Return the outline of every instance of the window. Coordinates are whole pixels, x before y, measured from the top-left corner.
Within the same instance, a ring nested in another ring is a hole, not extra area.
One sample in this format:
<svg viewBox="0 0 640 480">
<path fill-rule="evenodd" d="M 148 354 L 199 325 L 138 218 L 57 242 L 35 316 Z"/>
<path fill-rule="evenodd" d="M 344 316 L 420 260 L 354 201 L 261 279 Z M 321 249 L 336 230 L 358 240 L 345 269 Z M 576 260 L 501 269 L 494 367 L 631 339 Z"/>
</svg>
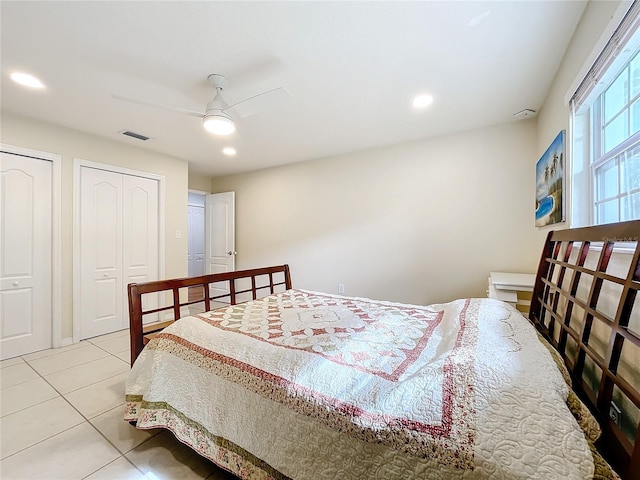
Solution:
<svg viewBox="0 0 640 480">
<path fill-rule="evenodd" d="M 640 54 L 636 53 L 632 60 L 626 65 L 611 84 L 597 99 L 592 109 L 593 139 L 593 157 L 591 163 L 592 174 L 595 184 L 593 199 L 594 213 L 594 223 L 599 224 L 640 218 Z"/>
<path fill-rule="evenodd" d="M 637 4 L 633 4 L 601 54 L 572 98 L 572 180 L 571 222 L 572 226 L 609 223 L 640 218 L 640 35 L 637 31 L 640 18 L 640 9 Z"/>
</svg>

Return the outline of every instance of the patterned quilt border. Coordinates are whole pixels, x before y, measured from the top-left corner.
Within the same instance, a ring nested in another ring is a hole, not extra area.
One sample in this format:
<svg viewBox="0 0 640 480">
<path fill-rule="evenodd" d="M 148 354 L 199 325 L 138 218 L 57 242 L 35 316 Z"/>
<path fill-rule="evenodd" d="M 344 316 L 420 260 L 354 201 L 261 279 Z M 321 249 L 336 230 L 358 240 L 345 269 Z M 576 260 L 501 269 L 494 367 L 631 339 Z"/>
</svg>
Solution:
<svg viewBox="0 0 640 480">
<path fill-rule="evenodd" d="M 242 479 L 269 480 L 292 480 L 264 461 L 225 438 L 211 434 L 206 428 L 183 414 L 165 402 L 147 402 L 139 395 L 126 395 L 125 421 L 137 421 L 136 428 L 142 429 L 165 428 L 169 430 L 182 442 L 221 468 L 230 472 Z"/>
</svg>

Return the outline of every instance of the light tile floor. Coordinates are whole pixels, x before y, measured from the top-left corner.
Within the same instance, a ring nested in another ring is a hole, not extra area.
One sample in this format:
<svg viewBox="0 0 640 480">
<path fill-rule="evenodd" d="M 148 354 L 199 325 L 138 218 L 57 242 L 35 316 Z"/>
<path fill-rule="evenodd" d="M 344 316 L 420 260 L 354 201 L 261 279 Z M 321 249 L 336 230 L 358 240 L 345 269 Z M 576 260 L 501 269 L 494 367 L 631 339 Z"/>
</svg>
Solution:
<svg viewBox="0 0 640 480">
<path fill-rule="evenodd" d="M 0 379 L 1 394 L 0 405 L 0 477 L 5 480 L 39 479 L 43 480 L 70 479 L 110 480 L 139 479 L 143 480 L 188 479 L 231 480 L 236 478 L 223 471 L 175 439 L 169 431 L 160 429 L 149 431 L 138 430 L 123 421 L 124 397 L 124 384 L 129 368 L 129 342 L 128 329 L 58 349 L 50 349 L 1 362 Z"/>
</svg>

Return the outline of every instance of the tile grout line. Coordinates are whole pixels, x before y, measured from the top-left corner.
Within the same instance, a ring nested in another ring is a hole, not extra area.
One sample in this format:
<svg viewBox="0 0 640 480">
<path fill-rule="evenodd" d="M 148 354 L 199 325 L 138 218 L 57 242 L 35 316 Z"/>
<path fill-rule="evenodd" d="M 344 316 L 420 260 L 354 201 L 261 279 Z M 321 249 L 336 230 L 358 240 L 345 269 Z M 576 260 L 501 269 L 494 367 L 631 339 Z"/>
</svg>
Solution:
<svg viewBox="0 0 640 480">
<path fill-rule="evenodd" d="M 91 475 L 96 472 L 113 462 L 119 459 L 119 457 L 123 457 L 131 464 L 143 475 L 145 474 L 127 458 L 125 454 L 121 452 L 93 423 L 68 400 L 57 388 L 47 381 L 47 379 L 42 375 L 22 357 L 20 357 L 33 371 L 57 393 L 59 397 L 63 399 L 73 410 L 77 412 L 79 416 L 83 419 L 81 422 L 47 437 L 40 440 L 6 457 L 1 459 L 4 460 L 35 446 L 56 436 L 60 434 L 68 431 L 85 423 L 89 424 L 98 434 L 106 440 L 108 444 L 112 446 L 119 455 L 120 456 L 104 465 L 94 472 L 92 472 L 87 476 Z M 141 445 L 153 437 L 153 436 L 139 444 Z M 107 352 L 110 355 L 115 357 L 121 360 L 117 356 Z M 91 418 L 94 418 L 106 412 L 103 412 Z M 85 362 L 79 365 L 85 364 L 91 362 Z M 44 403 L 43 401 L 38 404 Z M 25 381 L 20 383 L 26 383 Z M 50 399 L 46 401 L 54 400 Z M 113 378 L 112 376 L 108 378 Z M 113 408 L 118 408 L 117 406 Z M 26 409 L 20 410 L 22 411 Z"/>
<path fill-rule="evenodd" d="M 59 393 L 62 398 L 83 418 L 85 422 L 89 424 L 108 444 L 112 446 L 119 455 L 120 456 L 102 466 L 93 472 L 82 478 L 86 478 L 91 475 L 92 475 L 98 471 L 116 461 L 122 457 L 138 471 L 144 476 L 145 474 L 130 460 L 126 457 L 126 453 L 138 447 L 143 444 L 147 441 L 154 437 L 153 436 L 148 439 L 144 441 L 139 445 L 135 447 L 124 453 L 121 452 L 114 443 L 110 440 L 91 422 L 90 418 L 87 417 L 81 412 L 61 393 L 43 377 L 43 380 L 49 384 L 55 391 Z M 117 355 L 107 352 L 109 355 L 121 360 Z M 110 410 L 105 411 L 91 418 L 95 418 Z M 90 385 L 92 385 L 100 382 L 96 382 Z M 102 350 L 106 352 L 107 350 L 101 349 Z M 113 408 L 120 408 L 118 406 Z M 91 344 L 95 346 L 97 345 Z"/>
<path fill-rule="evenodd" d="M 70 430 L 82 424 L 86 419 L 60 392 L 52 385 L 32 366 L 22 357 L 21 357 L 30 368 L 48 385 L 56 392 L 59 398 L 63 399 L 67 403 L 80 415 L 83 420 L 80 422 L 68 428 L 62 430 L 54 434 L 40 440 L 22 449 L 17 451 L 12 454 L 2 458 L 4 460 L 35 446 L 60 434 Z M 28 407 L 20 411 L 23 411 L 32 407 Z M 44 401 L 50 401 L 58 397 Z M 43 401 L 37 404 L 38 405 L 44 403 Z M 27 382 L 22 382 L 19 384 L 26 383 Z"/>
<path fill-rule="evenodd" d="M 98 432 L 120 455 L 119 457 L 108 463 L 102 466 L 98 469 L 83 478 L 83 479 L 88 477 L 99 471 L 109 465 L 113 463 L 121 458 L 123 458 L 139 472 L 144 476 L 147 475 L 127 457 L 126 454 L 153 438 L 155 435 L 150 437 L 142 442 L 138 445 L 130 449 L 126 452 L 121 452 L 114 443 L 109 440 L 93 423 L 80 412 L 78 412 L 92 428 Z M 111 352 L 106 352 L 113 356 L 121 360 L 116 354 L 112 354 Z M 104 412 L 91 418 L 94 418 L 107 412 Z M 100 348 L 98 345 L 92 344 L 96 347 Z M 69 404 L 70 402 L 66 398 L 65 399 Z M 107 350 L 101 349 L 105 352 Z M 118 409 L 119 407 L 113 407 Z M 71 406 L 75 409 L 73 405 Z"/>
<path fill-rule="evenodd" d="M 73 351 L 87 346 L 82 344 L 86 341 L 83 340 L 77 343 L 68 345 L 63 347 L 53 348 L 43 350 L 34 352 L 16 357 L 12 358 L 21 358 L 25 362 L 33 361 L 50 357 L 56 355 Z M 30 359 L 24 358 L 26 357 L 38 354 L 46 351 L 50 352 L 36 357 L 37 358 Z"/>
<path fill-rule="evenodd" d="M 72 368 L 90 363 L 94 361 L 99 360 L 106 357 L 111 354 L 103 349 L 98 349 L 108 354 L 104 356 L 96 358 L 76 364 L 71 367 L 66 367 L 61 369 L 46 373 L 45 375 L 53 375 L 51 374 L 59 373 Z M 27 361 L 25 362 L 40 375 L 44 376 L 39 372 Z M 35 359 L 35 361 L 40 360 L 48 357 L 43 357 L 41 358 Z M 66 353 L 65 351 L 61 353 Z"/>
<path fill-rule="evenodd" d="M 67 395 L 82 389 L 83 388 L 94 385 L 98 383 L 120 375 L 126 372 L 117 373 L 92 382 L 64 393 L 61 392 L 41 374 L 25 361 L 30 368 L 36 372 L 43 381 L 55 391 L 58 395 L 63 397 Z M 2 418 L 25 410 L 34 406 L 36 406 L 53 399 L 54 398 L 50 398 L 21 409 L 15 411 L 1 417 Z M 6 389 L 21 385 L 36 380 L 39 378 L 35 378 L 15 384 Z M 108 356 L 104 356 L 92 361 L 79 364 L 76 366 L 86 365 L 93 362 L 108 358 Z M 127 363 L 115 354 L 110 354 L 108 355 L 114 357 L 128 365 Z M 60 373 L 69 369 L 64 369 L 48 374 L 51 375 Z"/>
<path fill-rule="evenodd" d="M 127 349 L 123 350 L 119 352 L 115 352 L 115 353 L 109 351 L 99 346 L 101 345 L 98 344 L 91 344 L 98 348 L 105 352 L 106 352 L 113 356 L 122 360 L 121 358 L 117 356 L 119 354 L 127 351 Z M 127 363 L 129 362 L 124 362 Z"/>
<path fill-rule="evenodd" d="M 85 476 L 81 478 L 83 480 L 93 475 L 101 470 L 106 467 L 112 464 L 122 458 L 128 462 L 134 468 L 144 477 L 146 478 L 146 474 L 125 456 L 127 455 L 121 453 L 120 456 L 111 461 Z"/>
<path fill-rule="evenodd" d="M 82 386 L 65 393 L 60 393 L 60 395 L 67 395 L 75 392 L 82 389 L 112 378 L 127 372 L 121 372 L 113 375 L 110 375 Z M 101 357 L 97 359 L 90 362 L 85 362 L 76 366 L 86 365 L 90 363 L 108 358 L 108 356 L 104 356 L 106 357 Z M 126 364 L 121 358 L 117 357 L 117 355 L 110 354 L 108 355 L 114 357 L 123 362 Z M 47 379 L 43 377 L 44 380 L 55 389 L 51 383 Z M 60 373 L 65 370 L 61 370 L 53 373 Z M 74 366 L 70 368 L 75 368 L 75 366 Z M 52 375 L 51 373 L 46 375 Z"/>
<path fill-rule="evenodd" d="M 126 455 L 140 446 L 154 438 L 157 434 L 151 436 L 136 446 L 123 453 L 118 449 L 116 445 L 112 442 L 81 412 L 66 398 L 65 394 L 63 394 L 53 385 L 24 358 L 24 356 L 19 356 L 23 363 L 27 364 L 30 369 L 36 373 L 36 375 L 52 388 L 55 393 L 61 398 L 81 417 L 82 421 L 68 428 L 62 430 L 56 433 L 38 441 L 1 459 L 4 460 L 14 456 L 48 440 L 54 437 L 86 423 L 98 433 L 119 455 L 111 461 L 103 465 L 95 471 L 81 478 L 86 478 L 118 460 L 122 457 L 139 472 L 143 477 L 147 477 L 145 473 L 129 459 Z M 87 342 L 103 351 L 109 355 L 87 362 L 83 362 L 75 366 L 84 365 L 108 356 L 112 356 L 125 363 L 129 364 L 115 354 L 110 352 L 87 340 Z M 47 401 L 50 401 L 58 397 L 43 401 L 26 408 L 18 411 L 23 411 L 34 406 L 39 405 Z M 96 418 L 112 409 L 100 413 L 90 418 Z M 29 380 L 11 386 L 23 384 L 29 381 L 36 380 L 36 378 Z M 52 372 L 47 375 L 57 373 L 69 369 L 66 368 L 56 372 Z M 38 360 L 52 355 L 49 355 L 33 359 Z M 102 381 L 121 374 L 118 374 L 101 380 Z M 85 386 L 93 385 L 100 382 L 98 381 Z M 77 391 L 77 389 L 69 393 Z M 113 408 L 120 408 L 118 406 Z M 76 349 L 71 349 L 71 351 Z"/>
</svg>

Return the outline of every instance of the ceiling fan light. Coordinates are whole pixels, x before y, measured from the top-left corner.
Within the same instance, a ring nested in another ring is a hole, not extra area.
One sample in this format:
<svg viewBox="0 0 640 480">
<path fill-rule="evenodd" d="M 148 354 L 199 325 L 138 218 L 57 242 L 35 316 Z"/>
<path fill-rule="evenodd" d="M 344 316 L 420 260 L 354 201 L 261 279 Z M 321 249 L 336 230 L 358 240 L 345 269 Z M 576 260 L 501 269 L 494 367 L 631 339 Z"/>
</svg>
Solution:
<svg viewBox="0 0 640 480">
<path fill-rule="evenodd" d="M 235 125 L 232 119 L 228 116 L 221 112 L 220 113 L 210 114 L 205 116 L 203 120 L 203 125 L 206 130 L 216 135 L 229 135 L 235 131 Z"/>
</svg>

